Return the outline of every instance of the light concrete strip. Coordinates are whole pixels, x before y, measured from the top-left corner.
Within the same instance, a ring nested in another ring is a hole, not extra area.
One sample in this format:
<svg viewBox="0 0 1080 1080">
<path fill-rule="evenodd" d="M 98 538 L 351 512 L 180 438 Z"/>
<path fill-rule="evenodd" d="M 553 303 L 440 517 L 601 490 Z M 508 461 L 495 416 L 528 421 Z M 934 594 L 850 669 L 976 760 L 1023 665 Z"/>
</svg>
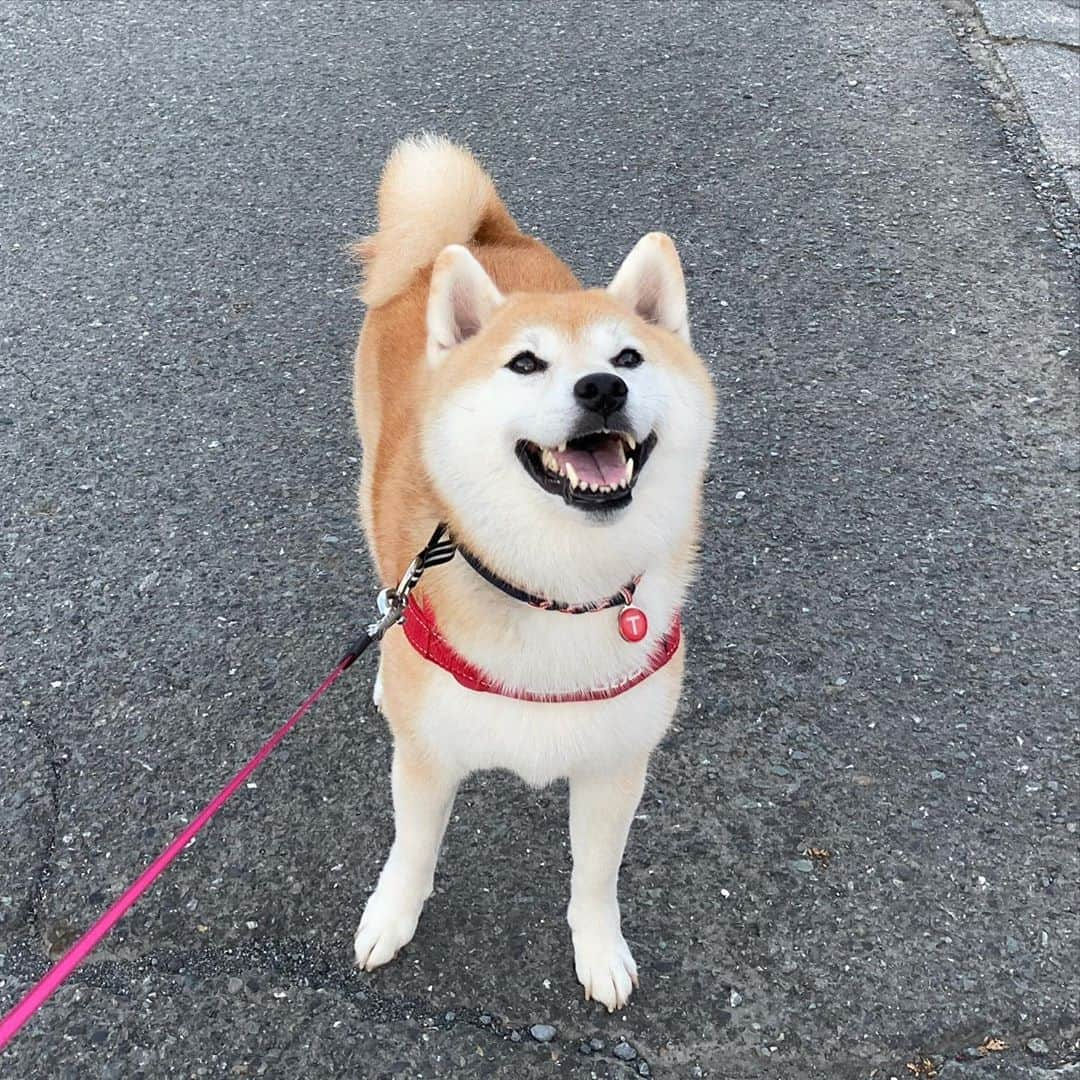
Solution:
<svg viewBox="0 0 1080 1080">
<path fill-rule="evenodd" d="M 979 8 L 988 31 L 994 38 L 1022 38 L 1080 47 L 1080 6 L 1073 2 L 1064 0 L 979 0 Z"/>
<path fill-rule="evenodd" d="M 1051 45 L 1029 43 L 1001 47 L 1000 54 L 1011 78 L 1020 92 L 1049 154 L 1061 165 L 1080 166 L 1080 54 Z"/>
<path fill-rule="evenodd" d="M 1063 177 L 1075 201 L 1080 205 L 1080 169 L 1074 168 L 1069 168 L 1061 170 Z"/>
</svg>

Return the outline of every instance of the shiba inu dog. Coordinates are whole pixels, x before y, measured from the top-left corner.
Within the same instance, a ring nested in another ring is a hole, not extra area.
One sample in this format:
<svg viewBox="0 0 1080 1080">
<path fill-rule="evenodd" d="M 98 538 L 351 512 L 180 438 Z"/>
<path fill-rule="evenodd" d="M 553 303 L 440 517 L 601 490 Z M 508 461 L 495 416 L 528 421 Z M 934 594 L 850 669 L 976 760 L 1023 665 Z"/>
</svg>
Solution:
<svg viewBox="0 0 1080 1080">
<path fill-rule="evenodd" d="M 626 1003 L 637 980 L 636 966 L 621 930 L 617 877 L 632 817 L 642 793 L 651 752 L 666 731 L 679 697 L 683 658 L 678 614 L 691 577 L 698 534 L 702 479 L 713 422 L 714 396 L 705 367 L 690 345 L 683 271 L 672 240 L 657 232 L 642 237 L 605 289 L 584 289 L 551 250 L 519 230 L 486 174 L 466 149 L 428 135 L 399 143 L 388 160 L 380 186 L 378 232 L 355 246 L 366 275 L 361 295 L 368 309 L 356 350 L 354 400 L 363 453 L 359 511 L 382 584 L 393 585 L 441 521 L 462 556 L 428 572 L 408 601 L 403 630 L 393 627 L 382 642 L 375 697 L 393 732 L 394 842 L 355 935 L 355 962 L 369 971 L 389 961 L 414 936 L 459 781 L 474 770 L 506 768 L 537 787 L 567 777 L 573 866 L 568 914 L 577 976 L 587 997 L 614 1009 Z"/>
</svg>

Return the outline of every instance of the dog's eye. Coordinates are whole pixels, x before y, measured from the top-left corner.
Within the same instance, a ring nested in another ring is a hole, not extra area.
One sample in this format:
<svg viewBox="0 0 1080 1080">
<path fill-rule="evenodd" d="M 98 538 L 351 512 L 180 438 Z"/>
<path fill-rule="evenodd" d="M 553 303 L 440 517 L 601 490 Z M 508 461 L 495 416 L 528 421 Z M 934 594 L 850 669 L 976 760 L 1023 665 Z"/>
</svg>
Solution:
<svg viewBox="0 0 1080 1080">
<path fill-rule="evenodd" d="M 516 355 L 505 366 L 516 373 L 526 375 L 543 371 L 548 367 L 547 363 L 530 352 L 526 351 Z"/>
<path fill-rule="evenodd" d="M 634 368 L 638 366 L 643 362 L 643 358 L 639 352 L 631 348 L 625 348 L 610 361 L 615 368 Z"/>
</svg>

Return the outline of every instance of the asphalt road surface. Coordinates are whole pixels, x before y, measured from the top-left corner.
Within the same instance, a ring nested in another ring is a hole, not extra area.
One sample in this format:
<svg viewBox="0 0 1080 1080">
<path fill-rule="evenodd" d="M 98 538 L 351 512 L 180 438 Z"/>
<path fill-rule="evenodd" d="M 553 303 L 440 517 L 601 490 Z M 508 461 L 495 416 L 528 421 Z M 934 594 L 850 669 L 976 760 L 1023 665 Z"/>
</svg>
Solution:
<svg viewBox="0 0 1080 1080">
<path fill-rule="evenodd" d="M 387 733 L 370 703 L 372 666 L 353 671 L 0 1059 L 4 1077 L 543 1077 L 879 1078 L 939 1074 L 947 1080 L 1074 1077 L 1080 1057 L 1080 751 L 1077 718 L 1077 333 L 1075 244 L 1046 209 L 1065 189 L 1033 179 L 944 8 L 930 0 L 814 3 L 134 3 L 0 5 L 2 268 L 0 349 L 0 1007 L 7 1008 L 319 681 L 372 603 L 372 580 L 353 513 L 359 461 L 349 401 L 350 354 L 362 313 L 342 246 L 371 227 L 376 174 L 394 139 L 427 127 L 467 141 L 491 168 L 512 210 L 590 282 L 603 283 L 640 233 L 660 227 L 676 237 L 685 259 L 696 336 L 721 400 L 700 579 L 688 608 L 689 675 L 676 725 L 657 756 L 623 867 L 623 915 L 643 986 L 614 1016 L 580 1000 L 563 916 L 570 872 L 563 785 L 539 793 L 502 774 L 472 777 L 457 800 L 435 889 L 413 945 L 374 976 L 350 970 L 352 932 L 390 840 Z M 1010 1049 L 976 1051 L 991 1036 Z"/>
</svg>

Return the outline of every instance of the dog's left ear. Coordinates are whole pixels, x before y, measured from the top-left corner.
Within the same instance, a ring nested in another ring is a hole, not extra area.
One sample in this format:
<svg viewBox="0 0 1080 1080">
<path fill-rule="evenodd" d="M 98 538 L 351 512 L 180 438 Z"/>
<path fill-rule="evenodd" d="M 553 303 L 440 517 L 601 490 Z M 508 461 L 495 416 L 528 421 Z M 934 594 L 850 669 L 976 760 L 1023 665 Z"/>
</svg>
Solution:
<svg viewBox="0 0 1080 1080">
<path fill-rule="evenodd" d="M 427 306 L 428 358 L 432 364 L 440 362 L 450 350 L 476 334 L 492 313 L 503 301 L 502 295 L 475 257 L 462 245 L 450 245 L 443 249 L 434 263 Z"/>
<path fill-rule="evenodd" d="M 663 233 L 653 232 L 641 238 L 624 260 L 608 288 L 609 294 L 630 308 L 644 320 L 675 333 L 689 344 L 690 340 L 684 277 L 678 253 L 672 239 Z"/>
</svg>

